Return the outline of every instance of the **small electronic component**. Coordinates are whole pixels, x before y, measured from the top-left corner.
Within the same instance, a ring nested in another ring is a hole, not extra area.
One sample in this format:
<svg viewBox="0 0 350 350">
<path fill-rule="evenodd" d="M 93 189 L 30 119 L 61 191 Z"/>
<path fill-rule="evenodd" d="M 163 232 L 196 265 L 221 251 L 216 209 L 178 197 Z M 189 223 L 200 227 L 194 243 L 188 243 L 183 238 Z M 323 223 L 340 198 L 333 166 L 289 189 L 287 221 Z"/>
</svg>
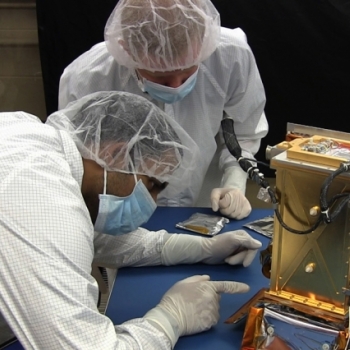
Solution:
<svg viewBox="0 0 350 350">
<path fill-rule="evenodd" d="M 332 139 L 320 139 L 315 141 L 314 138 L 311 138 L 301 146 L 301 150 L 308 152 L 315 153 L 331 157 L 340 157 L 349 160 L 350 158 L 350 149 L 349 144 L 340 142 L 336 140 Z"/>
<path fill-rule="evenodd" d="M 326 154 L 332 149 L 339 148 L 339 144 L 331 139 L 326 139 L 318 142 L 314 142 L 312 137 L 311 139 L 300 148 L 305 151 L 317 153 Z"/>
</svg>

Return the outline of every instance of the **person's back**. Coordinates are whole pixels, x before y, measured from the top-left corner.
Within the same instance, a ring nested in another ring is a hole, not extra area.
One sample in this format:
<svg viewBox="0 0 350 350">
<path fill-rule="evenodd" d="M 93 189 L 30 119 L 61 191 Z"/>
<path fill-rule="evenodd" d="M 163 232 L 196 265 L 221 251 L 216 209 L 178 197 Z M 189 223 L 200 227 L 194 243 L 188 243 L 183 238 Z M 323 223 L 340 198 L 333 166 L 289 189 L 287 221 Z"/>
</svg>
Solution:
<svg viewBox="0 0 350 350">
<path fill-rule="evenodd" d="M 93 254 L 92 243 L 93 237 L 93 229 L 89 213 L 84 203 L 80 188 L 83 172 L 81 157 L 72 139 L 66 134 L 44 124 L 35 116 L 22 112 L 0 113 L 0 143 L 2 151 L 0 155 L 0 191 L 1 195 L 0 208 L 0 228 L 2 240 L 0 258 L 0 264 L 7 270 L 1 270 L 0 289 L 1 289 L 0 308 L 12 329 L 25 345 L 40 348 L 57 348 L 57 341 L 47 329 L 59 329 L 71 337 L 66 327 L 74 329 L 74 318 L 64 304 L 69 296 L 65 291 L 64 281 L 74 289 L 85 279 L 88 287 L 96 291 L 89 296 L 91 305 L 97 303 L 97 284 L 89 274 Z M 39 337 L 31 337 L 25 342 L 25 335 L 31 334 L 34 329 L 42 329 Z M 83 335 L 76 334 L 71 340 L 77 339 Z M 46 313 L 54 317 L 42 317 Z M 62 345 L 66 341 L 62 337 Z"/>
</svg>

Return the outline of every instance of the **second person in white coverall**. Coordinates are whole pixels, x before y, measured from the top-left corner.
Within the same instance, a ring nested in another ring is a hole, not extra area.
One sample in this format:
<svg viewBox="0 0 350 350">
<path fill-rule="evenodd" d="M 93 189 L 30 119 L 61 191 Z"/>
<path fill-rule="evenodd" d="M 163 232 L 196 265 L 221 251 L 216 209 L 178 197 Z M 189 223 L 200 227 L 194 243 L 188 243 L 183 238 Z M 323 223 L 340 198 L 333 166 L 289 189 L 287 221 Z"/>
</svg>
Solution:
<svg viewBox="0 0 350 350">
<path fill-rule="evenodd" d="M 59 99 L 59 108 L 64 108 L 68 103 L 92 92 L 107 90 L 127 91 L 146 97 L 172 117 L 185 129 L 201 149 L 196 162 L 196 170 L 191 173 L 186 181 L 171 184 L 158 198 L 158 204 L 168 206 L 191 206 L 196 204 L 199 194 L 203 197 L 203 192 L 210 199 L 212 208 L 231 218 L 241 219 L 250 214 L 251 206 L 245 195 L 247 175 L 240 167 L 237 161 L 229 152 L 225 145 L 220 132 L 220 125 L 222 118 L 233 118 L 235 130 L 244 157 L 253 158 L 260 146 L 261 138 L 267 134 L 268 126 L 264 112 L 265 100 L 264 89 L 254 57 L 243 31 L 239 28 L 232 30 L 220 26 L 220 16 L 210 0 L 120 0 L 110 16 L 105 28 L 105 41 L 96 45 L 73 62 L 66 68 L 60 80 Z M 204 177 L 215 156 L 219 152 L 219 167 L 217 171 L 219 188 L 203 188 Z"/>
</svg>

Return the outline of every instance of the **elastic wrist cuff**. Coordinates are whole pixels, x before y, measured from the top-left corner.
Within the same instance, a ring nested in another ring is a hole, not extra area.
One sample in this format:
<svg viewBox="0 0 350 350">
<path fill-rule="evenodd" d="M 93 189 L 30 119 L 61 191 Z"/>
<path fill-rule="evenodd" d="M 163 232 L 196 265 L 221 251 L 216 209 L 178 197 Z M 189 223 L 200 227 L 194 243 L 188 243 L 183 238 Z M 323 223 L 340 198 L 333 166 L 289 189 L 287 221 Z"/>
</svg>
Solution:
<svg viewBox="0 0 350 350">
<path fill-rule="evenodd" d="M 156 307 L 150 310 L 145 314 L 144 319 L 148 321 L 149 323 L 160 331 L 165 333 L 169 340 L 173 349 L 180 335 L 179 332 L 179 326 L 174 318 L 167 312 L 159 306 Z"/>
</svg>

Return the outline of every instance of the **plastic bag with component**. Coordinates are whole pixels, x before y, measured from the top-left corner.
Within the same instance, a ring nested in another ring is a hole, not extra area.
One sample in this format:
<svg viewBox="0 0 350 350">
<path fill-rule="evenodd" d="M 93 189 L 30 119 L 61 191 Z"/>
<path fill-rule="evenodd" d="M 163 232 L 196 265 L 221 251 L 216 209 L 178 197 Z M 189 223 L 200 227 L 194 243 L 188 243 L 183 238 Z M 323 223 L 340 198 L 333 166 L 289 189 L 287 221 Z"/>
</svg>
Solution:
<svg viewBox="0 0 350 350">
<path fill-rule="evenodd" d="M 196 213 L 192 215 L 187 220 L 177 223 L 175 226 L 182 229 L 204 235 L 213 236 L 217 234 L 222 230 L 226 223 L 229 223 L 229 219 L 224 217 L 207 214 L 200 213 Z"/>
<path fill-rule="evenodd" d="M 273 236 L 274 228 L 274 217 L 275 216 L 271 215 L 248 223 L 244 225 L 243 226 L 270 238 Z"/>
</svg>

